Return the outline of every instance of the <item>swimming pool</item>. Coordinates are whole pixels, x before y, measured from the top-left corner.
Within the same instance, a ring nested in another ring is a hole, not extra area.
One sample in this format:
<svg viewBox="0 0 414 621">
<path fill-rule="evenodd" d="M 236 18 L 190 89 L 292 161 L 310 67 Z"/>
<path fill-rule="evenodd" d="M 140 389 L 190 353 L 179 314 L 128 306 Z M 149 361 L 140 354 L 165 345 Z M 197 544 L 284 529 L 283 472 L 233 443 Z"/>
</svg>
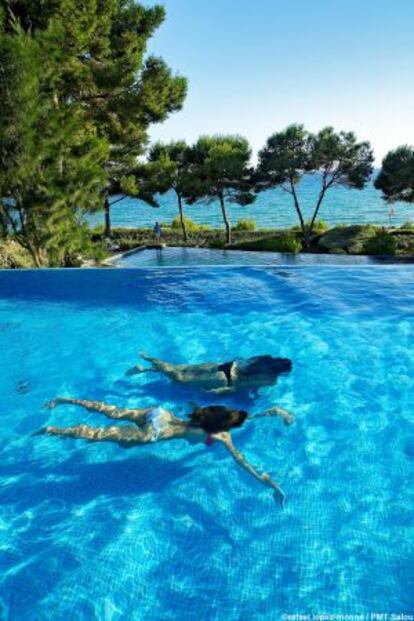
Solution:
<svg viewBox="0 0 414 621">
<path fill-rule="evenodd" d="M 113 266 L 122 268 L 173 267 L 191 266 L 230 265 L 244 266 L 257 265 L 362 265 L 392 263 L 396 260 L 391 257 L 380 258 L 358 255 L 301 253 L 297 254 L 287 253 L 261 252 L 199 248 L 171 247 L 156 249 L 142 249 L 125 253 L 113 261 Z"/>
<path fill-rule="evenodd" d="M 389 267 L 270 267 L 122 270 L 0 271 L 0 384 L 3 401 L 0 431 L 0 618 L 14 620 L 126 620 L 272 621 L 293 613 L 412 613 L 414 591 L 412 470 L 414 455 L 413 425 L 414 351 L 414 269 L 406 266 Z M 257 412 L 275 403 L 295 412 L 296 424 L 286 428 L 275 418 L 254 422 L 234 433 L 235 443 L 255 465 L 270 472 L 281 484 L 288 497 L 284 511 L 276 507 L 270 493 L 240 469 L 220 446 L 196 448 L 178 442 L 127 450 L 112 446 L 30 435 L 43 424 L 102 423 L 101 417 L 69 407 L 48 411 L 41 404 L 57 395 L 71 395 L 131 406 L 161 403 L 184 416 L 190 400 L 211 404 L 212 400 L 153 375 L 124 376 L 141 349 L 173 362 L 219 360 L 265 352 L 293 359 L 293 372 L 254 399 L 234 397 L 219 400 Z"/>
</svg>

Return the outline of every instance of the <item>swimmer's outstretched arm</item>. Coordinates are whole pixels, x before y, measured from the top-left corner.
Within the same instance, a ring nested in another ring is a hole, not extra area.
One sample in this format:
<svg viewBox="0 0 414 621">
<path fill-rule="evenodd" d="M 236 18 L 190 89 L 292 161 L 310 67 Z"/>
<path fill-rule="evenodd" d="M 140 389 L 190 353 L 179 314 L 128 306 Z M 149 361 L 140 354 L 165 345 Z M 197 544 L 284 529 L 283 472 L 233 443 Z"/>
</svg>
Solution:
<svg viewBox="0 0 414 621">
<path fill-rule="evenodd" d="M 285 495 L 277 483 L 267 473 L 259 474 L 255 469 L 245 458 L 242 453 L 237 450 L 232 441 L 230 434 L 226 432 L 221 432 L 213 435 L 214 438 L 221 441 L 225 446 L 237 463 L 241 466 L 258 481 L 264 485 L 273 489 L 275 499 L 283 508 L 285 497 Z"/>
<path fill-rule="evenodd" d="M 294 416 L 289 412 L 283 408 L 278 406 L 274 406 L 266 410 L 262 413 L 249 416 L 248 419 L 251 420 L 258 418 L 275 416 L 280 417 L 283 421 L 285 425 L 291 425 L 294 421 Z"/>
</svg>

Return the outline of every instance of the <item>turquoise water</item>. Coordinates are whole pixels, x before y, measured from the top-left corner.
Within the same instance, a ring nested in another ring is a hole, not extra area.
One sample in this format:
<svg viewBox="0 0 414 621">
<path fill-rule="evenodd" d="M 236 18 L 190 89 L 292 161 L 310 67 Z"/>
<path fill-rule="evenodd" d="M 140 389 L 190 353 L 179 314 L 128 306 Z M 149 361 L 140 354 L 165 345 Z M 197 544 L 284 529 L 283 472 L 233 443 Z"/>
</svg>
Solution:
<svg viewBox="0 0 414 621">
<path fill-rule="evenodd" d="M 184 621 L 275 621 L 285 613 L 413 613 L 413 509 L 414 269 L 409 267 L 361 267 L 273 267 L 0 272 L 0 384 L 3 401 L 0 431 L 0 618 L 16 621 L 52 620 L 147 621 L 177 619 Z M 177 442 L 128 450 L 106 444 L 90 444 L 30 434 L 45 424 L 108 424 L 108 420 L 72 407 L 44 410 L 41 404 L 57 395 L 73 395 L 131 406 L 161 404 L 184 416 L 190 400 L 209 404 L 212 400 L 151 374 L 127 378 L 125 374 L 141 349 L 174 362 L 219 360 L 264 353 L 292 358 L 294 371 L 275 386 L 261 391 L 258 398 L 232 397 L 220 401 L 258 412 L 275 403 L 295 412 L 295 424 L 286 428 L 275 418 L 252 422 L 234 433 L 235 444 L 255 466 L 266 469 L 279 481 L 288 497 L 284 511 L 276 506 L 270 493 L 238 467 L 221 446 L 193 447 Z"/>
<path fill-rule="evenodd" d="M 351 224 L 372 223 L 380 225 L 400 225 L 405 222 L 413 220 L 413 207 L 402 202 L 393 204 L 395 215 L 389 218 L 389 207 L 382 199 L 380 194 L 371 183 L 362 191 L 333 187 L 326 196 L 320 212 L 320 218 L 332 225 L 343 223 Z M 235 205 L 228 205 L 230 217 L 234 225 L 240 218 L 253 218 L 259 227 L 265 228 L 280 227 L 289 227 L 297 224 L 297 217 L 289 195 L 281 189 L 275 189 L 259 195 L 253 205 L 242 207 Z M 160 208 L 154 209 L 139 201 L 132 199 L 126 199 L 114 205 L 111 210 L 113 226 L 127 227 L 153 226 L 156 220 L 169 224 L 177 214 L 177 204 L 175 194 L 169 193 L 159 198 Z M 200 203 L 185 207 L 186 215 L 196 222 L 216 227 L 223 227 L 220 207 L 218 203 L 207 205 Z M 305 217 L 310 220 L 319 191 L 319 180 L 315 177 L 309 177 L 304 179 L 299 189 L 299 193 Z M 92 224 L 103 224 L 103 212 L 89 217 Z"/>
</svg>

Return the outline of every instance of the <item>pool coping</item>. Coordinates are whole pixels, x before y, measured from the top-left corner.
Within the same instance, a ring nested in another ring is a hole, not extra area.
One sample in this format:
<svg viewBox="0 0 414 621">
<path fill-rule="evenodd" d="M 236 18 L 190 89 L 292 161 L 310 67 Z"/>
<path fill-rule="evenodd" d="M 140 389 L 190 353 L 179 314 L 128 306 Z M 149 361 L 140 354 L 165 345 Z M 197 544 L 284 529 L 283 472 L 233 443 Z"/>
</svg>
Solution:
<svg viewBox="0 0 414 621">
<path fill-rule="evenodd" d="M 164 243 L 159 244 L 150 244 L 139 246 L 121 253 L 118 253 L 102 261 L 101 265 L 111 267 L 113 267 L 113 263 L 122 258 L 129 255 L 145 250 L 158 249 L 162 249 L 168 246 Z M 181 245 L 177 247 L 182 247 Z"/>
</svg>

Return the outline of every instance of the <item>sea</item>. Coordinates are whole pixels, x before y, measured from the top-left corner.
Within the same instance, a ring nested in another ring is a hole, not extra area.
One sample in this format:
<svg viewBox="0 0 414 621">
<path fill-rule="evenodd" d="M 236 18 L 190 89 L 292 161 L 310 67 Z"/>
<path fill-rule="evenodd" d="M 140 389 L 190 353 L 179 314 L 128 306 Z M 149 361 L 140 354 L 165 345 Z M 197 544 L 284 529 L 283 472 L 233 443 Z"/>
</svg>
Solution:
<svg viewBox="0 0 414 621">
<path fill-rule="evenodd" d="M 385 226 L 398 226 L 414 219 L 414 207 L 408 203 L 398 202 L 389 205 L 371 182 L 362 190 L 358 190 L 337 186 L 329 190 L 321 207 L 318 218 L 323 220 L 332 226 L 339 224 L 373 224 Z M 297 224 L 297 217 L 293 204 L 291 195 L 279 187 L 259 194 L 255 202 L 247 207 L 228 203 L 228 211 L 233 226 L 241 219 L 254 219 L 257 228 L 279 228 L 290 227 Z M 176 194 L 172 191 L 158 197 L 159 208 L 153 208 L 134 198 L 126 198 L 111 207 L 112 226 L 134 228 L 154 226 L 155 222 L 169 224 L 178 213 Z M 221 227 L 223 223 L 220 206 L 216 200 L 211 202 L 199 202 L 193 205 L 184 206 L 186 216 L 195 222 L 213 227 Z M 304 178 L 298 187 L 298 195 L 306 219 L 310 219 L 319 193 L 320 179 L 317 175 Z M 104 223 L 103 211 L 88 216 L 88 221 L 95 226 Z M 120 197 L 113 197 L 113 201 Z"/>
</svg>

